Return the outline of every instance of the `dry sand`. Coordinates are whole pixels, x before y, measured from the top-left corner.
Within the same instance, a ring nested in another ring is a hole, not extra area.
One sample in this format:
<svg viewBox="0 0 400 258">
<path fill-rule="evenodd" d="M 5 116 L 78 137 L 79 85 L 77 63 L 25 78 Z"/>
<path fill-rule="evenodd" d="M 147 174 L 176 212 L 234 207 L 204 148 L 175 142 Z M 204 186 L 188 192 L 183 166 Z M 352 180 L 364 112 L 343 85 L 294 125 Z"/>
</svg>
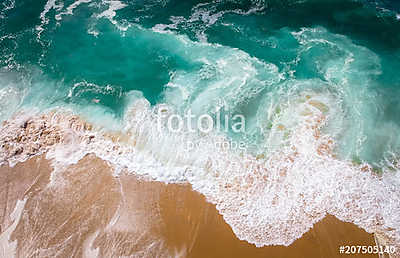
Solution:
<svg viewBox="0 0 400 258">
<path fill-rule="evenodd" d="M 106 163 L 92 156 L 86 156 L 83 160 L 63 171 L 52 172 L 50 162 L 42 157 L 33 158 L 12 168 L 4 166 L 0 168 L 0 234 L 0 257 L 7 257 L 15 251 L 16 257 L 150 257 L 264 257 L 368 257 L 364 255 L 339 255 L 339 245 L 375 245 L 373 235 L 367 233 L 353 224 L 341 222 L 332 216 L 328 216 L 302 237 L 288 247 L 278 246 L 258 248 L 237 238 L 213 205 L 207 202 L 203 196 L 193 191 L 189 185 L 167 185 L 157 182 L 148 182 L 129 175 L 124 175 L 118 178 L 112 177 L 112 171 Z M 22 199 L 26 202 L 16 202 Z"/>
</svg>

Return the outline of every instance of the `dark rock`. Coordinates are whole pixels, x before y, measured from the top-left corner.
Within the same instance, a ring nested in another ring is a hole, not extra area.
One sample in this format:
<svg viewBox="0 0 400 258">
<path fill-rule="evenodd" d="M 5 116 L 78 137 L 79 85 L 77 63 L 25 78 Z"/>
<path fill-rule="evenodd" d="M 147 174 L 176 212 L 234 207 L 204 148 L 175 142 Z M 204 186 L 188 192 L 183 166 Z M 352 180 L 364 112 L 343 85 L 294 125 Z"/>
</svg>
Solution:
<svg viewBox="0 0 400 258">
<path fill-rule="evenodd" d="M 23 148 L 17 148 L 14 153 L 14 155 L 18 155 L 22 153 L 23 152 Z"/>
<path fill-rule="evenodd" d="M 28 126 L 29 122 L 27 121 L 25 121 L 23 125 L 20 127 L 26 129 Z"/>
</svg>

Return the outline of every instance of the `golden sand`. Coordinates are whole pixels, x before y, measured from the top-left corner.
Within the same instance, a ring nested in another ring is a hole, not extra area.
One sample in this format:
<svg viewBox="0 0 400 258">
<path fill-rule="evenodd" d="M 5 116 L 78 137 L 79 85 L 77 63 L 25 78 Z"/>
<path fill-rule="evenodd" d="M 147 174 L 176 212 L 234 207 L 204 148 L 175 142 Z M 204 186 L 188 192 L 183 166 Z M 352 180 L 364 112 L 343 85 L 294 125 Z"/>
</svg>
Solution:
<svg viewBox="0 0 400 258">
<path fill-rule="evenodd" d="M 328 216 L 302 237 L 288 247 L 277 246 L 258 248 L 237 238 L 213 205 L 207 202 L 203 196 L 192 190 L 189 185 L 166 184 L 141 180 L 133 176 L 125 175 L 117 178 L 113 176 L 110 167 L 103 161 L 91 156 L 86 156 L 82 161 L 62 171 L 53 172 L 49 161 L 42 157 L 33 158 L 12 168 L 4 166 L 0 168 L 0 189 L 2 198 L 0 200 L 0 257 L 7 257 L 14 252 L 16 257 L 196 257 L 350 257 L 348 255 L 339 255 L 339 245 L 375 245 L 373 235 L 367 233 L 353 224 L 341 222 L 332 216 Z M 366 257 L 366 255 L 349 255 L 352 257 Z M 26 202 L 16 202 L 22 199 Z"/>
</svg>

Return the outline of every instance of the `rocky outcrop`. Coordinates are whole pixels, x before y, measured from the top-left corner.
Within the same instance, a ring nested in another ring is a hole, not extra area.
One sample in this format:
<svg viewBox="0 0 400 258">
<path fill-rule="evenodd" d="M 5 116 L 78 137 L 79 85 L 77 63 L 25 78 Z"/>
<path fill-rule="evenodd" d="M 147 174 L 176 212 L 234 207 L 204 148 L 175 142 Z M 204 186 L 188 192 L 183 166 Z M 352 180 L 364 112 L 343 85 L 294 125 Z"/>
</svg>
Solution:
<svg viewBox="0 0 400 258">
<path fill-rule="evenodd" d="M 20 114 L 21 118 L 17 118 L 5 121 L 0 129 L 0 165 L 8 163 L 12 165 L 19 161 L 23 161 L 33 156 L 44 153 L 50 147 L 61 143 L 65 143 L 69 142 L 73 139 L 83 140 L 90 143 L 95 136 L 91 134 L 92 126 L 81 119 L 77 116 L 73 115 L 50 113 L 45 115 L 35 116 L 28 116 Z"/>
</svg>

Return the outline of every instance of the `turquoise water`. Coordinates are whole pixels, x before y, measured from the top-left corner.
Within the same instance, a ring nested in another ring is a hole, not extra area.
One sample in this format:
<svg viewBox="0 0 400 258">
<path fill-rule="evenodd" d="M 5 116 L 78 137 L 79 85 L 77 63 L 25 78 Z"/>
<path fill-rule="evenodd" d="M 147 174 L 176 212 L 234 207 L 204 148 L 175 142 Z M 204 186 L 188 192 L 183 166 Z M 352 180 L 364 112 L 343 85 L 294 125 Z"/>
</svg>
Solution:
<svg viewBox="0 0 400 258">
<path fill-rule="evenodd" d="M 174 1 L 170 0 L 110 1 L 52 1 L 3 0 L 0 4 L 0 116 L 3 121 L 19 110 L 34 107 L 41 110 L 59 107 L 67 107 L 95 122 L 105 126 L 118 127 L 131 101 L 131 95 L 139 93 L 153 105 L 164 103 L 174 107 L 181 113 L 190 108 L 197 116 L 205 113 L 216 116 L 215 110 L 222 107 L 226 115 L 243 114 L 246 118 L 246 133 L 226 132 L 234 140 L 244 140 L 253 152 L 268 153 L 279 148 L 291 130 L 302 119 L 291 114 L 298 104 L 314 98 L 314 104 L 330 119 L 322 130 L 334 138 L 337 144 L 335 151 L 341 158 L 357 162 L 366 161 L 380 167 L 386 162 L 396 160 L 400 154 L 400 13 L 400 4 L 396 1 L 317 0 L 295 1 L 262 0 L 246 1 Z M 277 132 L 276 128 L 285 128 L 284 133 Z"/>
</svg>

